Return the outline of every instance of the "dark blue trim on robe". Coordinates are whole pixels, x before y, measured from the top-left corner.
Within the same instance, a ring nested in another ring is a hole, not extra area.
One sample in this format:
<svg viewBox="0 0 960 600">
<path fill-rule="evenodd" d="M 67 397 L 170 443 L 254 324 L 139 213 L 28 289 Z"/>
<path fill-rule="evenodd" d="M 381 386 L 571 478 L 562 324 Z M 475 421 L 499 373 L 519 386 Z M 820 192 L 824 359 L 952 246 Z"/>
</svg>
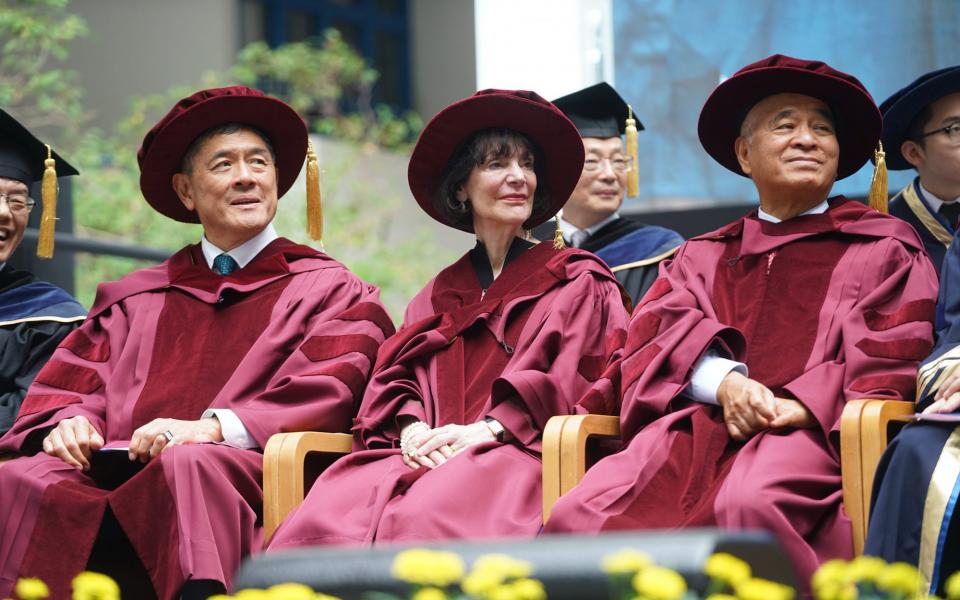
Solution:
<svg viewBox="0 0 960 600">
<path fill-rule="evenodd" d="M 611 269 L 624 265 L 657 257 L 682 244 L 684 240 L 679 234 L 672 230 L 657 226 L 648 225 L 642 228 L 633 231 L 595 252 Z"/>
<path fill-rule="evenodd" d="M 85 317 L 87 311 L 71 296 L 60 288 L 44 281 L 35 280 L 15 288 L 0 292 L 0 322 L 48 318 L 52 320 L 63 319 L 74 319 L 78 317 Z"/>
</svg>

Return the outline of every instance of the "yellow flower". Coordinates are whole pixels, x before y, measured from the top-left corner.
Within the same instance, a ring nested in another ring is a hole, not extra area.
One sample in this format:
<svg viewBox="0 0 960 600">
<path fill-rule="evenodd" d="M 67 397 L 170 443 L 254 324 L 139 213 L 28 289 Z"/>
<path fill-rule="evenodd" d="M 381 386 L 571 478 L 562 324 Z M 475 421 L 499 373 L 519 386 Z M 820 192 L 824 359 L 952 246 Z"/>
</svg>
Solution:
<svg viewBox="0 0 960 600">
<path fill-rule="evenodd" d="M 676 600 L 683 596 L 687 590 L 686 582 L 679 574 L 672 570 L 657 566 L 651 566 L 637 573 L 633 580 L 633 586 L 638 593 L 650 600 Z"/>
<path fill-rule="evenodd" d="M 847 570 L 847 576 L 850 581 L 855 582 L 867 582 L 874 583 L 886 567 L 886 562 L 880 558 L 868 556 L 859 556 L 849 563 Z"/>
<path fill-rule="evenodd" d="M 480 597 L 485 597 L 494 589 L 501 585 L 504 579 L 500 574 L 489 571 L 479 571 L 475 570 L 464 578 L 461 584 L 462 591 L 471 596 Z"/>
<path fill-rule="evenodd" d="M 216 594 L 218 595 L 211 596 L 206 600 L 232 600 L 232 597 L 228 595 L 224 594 Z"/>
<path fill-rule="evenodd" d="M 546 600 L 546 593 L 543 584 L 538 580 L 527 578 L 523 578 L 513 581 L 510 585 L 514 593 L 515 600 Z"/>
<path fill-rule="evenodd" d="M 633 574 L 651 565 L 652 561 L 647 554 L 635 550 L 625 549 L 604 557 L 601 567 L 604 572 L 612 575 L 625 574 Z"/>
<path fill-rule="evenodd" d="M 464 567 L 462 559 L 454 553 L 421 549 L 412 549 L 399 553 L 394 560 L 391 572 L 395 578 L 415 585 L 445 587 L 460 580 L 464 573 Z"/>
<path fill-rule="evenodd" d="M 841 588 L 850 581 L 848 563 L 839 559 L 834 559 L 825 562 L 821 565 L 813 576 L 811 583 L 813 589 L 817 596 L 821 596 L 819 590 L 824 589 L 837 589 Z"/>
<path fill-rule="evenodd" d="M 948 577 L 945 583 L 945 590 L 948 600 L 960 600 L 960 570 Z"/>
<path fill-rule="evenodd" d="M 119 587 L 115 581 L 108 576 L 103 574 L 85 571 L 76 576 L 72 581 L 73 592 L 72 596 L 74 600 L 120 600 L 120 592 Z"/>
<path fill-rule="evenodd" d="M 897 593 L 909 597 L 922 593 L 923 581 L 922 577 L 916 567 L 907 563 L 901 562 L 896 562 L 886 567 L 879 575 L 876 581 L 878 587 L 886 591 Z"/>
<path fill-rule="evenodd" d="M 737 597 L 741 600 L 792 600 L 795 595 L 795 591 L 790 587 L 768 580 L 754 578 L 740 583 L 736 588 Z"/>
<path fill-rule="evenodd" d="M 703 571 L 711 578 L 715 580 L 722 581 L 734 587 L 740 583 L 751 578 L 751 568 L 746 562 L 728 553 L 715 553 L 708 558 Z"/>
<path fill-rule="evenodd" d="M 706 600 L 739 600 L 734 596 L 728 594 L 718 593 L 716 594 L 712 594 L 707 597 Z"/>
<path fill-rule="evenodd" d="M 532 573 L 532 566 L 528 562 L 515 559 L 503 554 L 491 554 L 482 556 L 475 561 L 473 565 L 473 573 L 477 572 L 490 573 L 500 577 L 502 580 L 527 577 Z"/>
<path fill-rule="evenodd" d="M 284 583 L 275 585 L 267 589 L 268 597 L 278 600 L 315 600 L 316 595 L 312 588 L 302 584 L 296 583 Z"/>
<path fill-rule="evenodd" d="M 17 581 L 15 588 L 16 595 L 22 600 L 39 600 L 49 597 L 49 590 L 47 585 L 41 580 L 37 578 L 22 578 Z"/>
<path fill-rule="evenodd" d="M 435 587 L 424 587 L 417 591 L 411 598 L 411 600 L 447 600 L 447 594 L 442 590 Z"/>
<path fill-rule="evenodd" d="M 245 589 L 237 592 L 233 595 L 234 600 L 271 600 L 271 595 L 267 591 L 259 589 Z"/>
<path fill-rule="evenodd" d="M 829 582 L 823 584 L 815 590 L 815 597 L 819 600 L 856 600 L 859 596 L 856 586 L 851 582 Z"/>
</svg>

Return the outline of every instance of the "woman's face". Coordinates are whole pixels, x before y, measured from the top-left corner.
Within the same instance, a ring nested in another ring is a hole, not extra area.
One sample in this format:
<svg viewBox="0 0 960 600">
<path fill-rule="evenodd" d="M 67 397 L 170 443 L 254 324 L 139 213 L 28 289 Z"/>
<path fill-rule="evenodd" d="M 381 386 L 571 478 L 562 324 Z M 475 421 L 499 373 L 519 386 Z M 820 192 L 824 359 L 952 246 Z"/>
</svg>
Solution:
<svg viewBox="0 0 960 600">
<path fill-rule="evenodd" d="M 537 178 L 534 169 L 534 158 L 532 153 L 524 148 L 505 156 L 489 157 L 473 169 L 464 184 L 457 189 L 457 200 L 461 202 L 469 201 L 472 209 L 475 231 L 491 227 L 520 227 L 531 215 L 537 183 Z"/>
</svg>

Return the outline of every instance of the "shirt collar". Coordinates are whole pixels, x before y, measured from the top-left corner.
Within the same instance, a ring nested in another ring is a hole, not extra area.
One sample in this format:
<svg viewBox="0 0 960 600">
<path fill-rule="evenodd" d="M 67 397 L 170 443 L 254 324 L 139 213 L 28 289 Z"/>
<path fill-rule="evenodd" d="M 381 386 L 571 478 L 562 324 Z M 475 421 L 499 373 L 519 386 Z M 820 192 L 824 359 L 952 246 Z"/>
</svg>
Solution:
<svg viewBox="0 0 960 600">
<path fill-rule="evenodd" d="M 237 263 L 239 268 L 243 268 L 253 260 L 266 246 L 279 237 L 271 221 L 260 233 L 227 252 Z M 214 260 L 217 256 L 226 252 L 213 244 L 204 235 L 201 240 L 201 248 L 208 267 L 212 269 Z"/>
<path fill-rule="evenodd" d="M 953 202 L 960 201 L 960 198 L 956 198 L 949 200 L 942 199 L 928 191 L 922 184 L 920 181 L 918 185 L 932 212 L 937 213 L 943 204 Z"/>
<path fill-rule="evenodd" d="M 588 236 L 592 235 L 610 223 L 620 218 L 619 212 L 615 212 L 597 223 L 589 227 L 582 229 Z M 561 214 L 559 221 L 559 226 L 561 233 L 566 240 L 572 239 L 572 235 L 581 229 L 565 220 Z"/>
<path fill-rule="evenodd" d="M 796 216 L 801 216 L 819 214 L 823 214 L 828 210 L 829 206 L 828 200 L 824 200 L 819 204 Z M 758 219 L 774 223 L 782 222 L 782 220 L 765 212 L 762 208 L 758 207 Z"/>
</svg>

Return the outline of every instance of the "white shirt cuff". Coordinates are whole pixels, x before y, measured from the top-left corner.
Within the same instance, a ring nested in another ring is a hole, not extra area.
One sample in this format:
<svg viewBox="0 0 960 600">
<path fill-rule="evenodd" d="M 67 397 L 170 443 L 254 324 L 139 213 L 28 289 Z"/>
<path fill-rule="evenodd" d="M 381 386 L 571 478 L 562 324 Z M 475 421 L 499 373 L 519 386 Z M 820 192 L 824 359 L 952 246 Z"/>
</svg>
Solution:
<svg viewBox="0 0 960 600">
<path fill-rule="evenodd" d="M 748 370 L 745 364 L 722 357 L 714 350 L 708 350 L 700 359 L 694 367 L 687 395 L 696 402 L 718 405 L 717 392 L 724 378 L 732 371 L 736 371 L 747 377 Z"/>
<path fill-rule="evenodd" d="M 249 449 L 258 448 L 258 444 L 254 440 L 240 419 L 232 410 L 226 409 L 206 409 L 200 418 L 216 417 L 219 420 L 225 445 L 242 449 Z"/>
</svg>

